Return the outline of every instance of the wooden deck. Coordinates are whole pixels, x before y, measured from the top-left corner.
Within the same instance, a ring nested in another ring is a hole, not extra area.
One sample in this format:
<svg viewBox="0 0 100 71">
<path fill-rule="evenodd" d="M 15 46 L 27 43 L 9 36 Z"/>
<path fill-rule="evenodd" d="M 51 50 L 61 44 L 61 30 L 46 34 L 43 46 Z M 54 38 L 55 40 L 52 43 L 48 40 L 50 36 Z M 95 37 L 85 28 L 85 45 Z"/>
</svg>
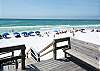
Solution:
<svg viewBox="0 0 100 71">
<path fill-rule="evenodd" d="M 32 62 L 27 65 L 26 66 L 26 70 L 21 70 L 21 68 L 17 69 L 15 69 L 14 65 L 10 65 L 8 68 L 8 66 L 4 67 L 4 70 L 2 71 L 87 71 L 87 70 L 78 65 L 71 61 L 70 60 L 60 59 L 56 60 L 50 59 L 48 60 L 43 61 L 39 62 L 35 62 L 37 63 Z"/>
<path fill-rule="evenodd" d="M 9 65 L 9 66 L 6 66 L 4 67 L 3 71 L 87 71 L 87 70 L 78 65 L 77 64 L 69 60 L 66 59 L 58 59 L 58 60 L 53 60 L 53 59 L 45 60 L 46 61 L 36 62 L 30 58 L 29 62 L 28 60 L 26 61 L 27 65 L 26 65 L 26 69 L 24 70 L 21 69 L 21 68 L 15 69 L 15 67 L 14 67 L 15 65 Z M 28 62 L 30 63 L 28 64 Z M 28 62 L 27 62 L 28 61 Z"/>
<path fill-rule="evenodd" d="M 86 42 L 79 40 L 71 38 L 71 49 L 65 51 L 67 52 L 67 53 L 83 61 L 84 62 L 85 62 L 90 65 L 98 69 L 100 69 L 99 66 L 100 64 L 99 63 L 100 57 L 99 59 L 100 55 L 100 50 L 99 52 L 100 45 L 92 44 L 93 43 Z"/>
<path fill-rule="evenodd" d="M 100 55 L 100 50 L 99 52 L 100 45 L 96 45 L 91 43 L 86 42 L 71 38 L 70 40 L 70 37 L 66 37 L 68 38 L 65 38 L 54 40 L 54 42 L 45 48 L 44 47 L 43 51 L 40 51 L 43 52 L 44 51 L 52 45 L 54 46 L 54 49 L 44 54 L 45 55 L 52 51 L 54 56 L 53 57 L 52 59 L 42 61 L 41 62 L 40 57 L 41 59 L 40 52 L 38 57 L 39 60 L 37 61 L 31 58 L 28 58 L 27 56 L 26 60 L 25 65 L 26 63 L 25 68 L 26 68 L 25 70 L 21 70 L 21 66 L 16 70 L 13 65 L 8 67 L 8 68 L 6 67 L 2 70 L 5 71 L 99 71 L 100 67 L 99 69 L 99 63 L 100 57 L 99 59 Z M 57 54 L 56 53 L 58 49 L 63 49 L 63 50 L 65 54 L 65 58 L 59 59 L 56 58 Z M 63 41 L 68 41 L 68 44 L 63 46 L 59 47 L 56 46 L 57 42 L 61 42 Z"/>
<path fill-rule="evenodd" d="M 76 64 L 71 61 L 62 59 L 57 60 L 49 59 L 51 60 L 47 60 L 36 63 L 28 65 L 27 66 L 27 67 L 32 69 L 34 71 L 87 71 L 81 67 L 80 66 Z"/>
</svg>

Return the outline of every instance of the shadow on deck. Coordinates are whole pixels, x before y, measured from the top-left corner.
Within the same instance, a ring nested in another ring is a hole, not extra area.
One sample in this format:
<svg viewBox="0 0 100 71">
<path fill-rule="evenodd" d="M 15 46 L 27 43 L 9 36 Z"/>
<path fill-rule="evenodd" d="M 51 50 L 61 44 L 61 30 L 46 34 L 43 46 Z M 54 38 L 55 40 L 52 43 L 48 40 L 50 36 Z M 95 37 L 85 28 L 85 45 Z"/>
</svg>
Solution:
<svg viewBox="0 0 100 71">
<path fill-rule="evenodd" d="M 56 60 L 51 59 L 47 60 L 35 63 L 27 65 L 26 68 L 28 69 L 25 71 L 87 71 L 87 70 L 78 65 L 71 61 L 64 59 L 58 59 Z"/>
</svg>

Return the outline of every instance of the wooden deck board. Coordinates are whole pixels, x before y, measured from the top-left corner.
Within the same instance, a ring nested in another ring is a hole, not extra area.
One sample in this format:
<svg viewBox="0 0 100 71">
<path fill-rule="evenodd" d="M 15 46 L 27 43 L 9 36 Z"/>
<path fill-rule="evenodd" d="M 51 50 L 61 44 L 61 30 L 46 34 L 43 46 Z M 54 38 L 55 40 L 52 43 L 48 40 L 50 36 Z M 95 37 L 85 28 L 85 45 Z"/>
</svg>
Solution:
<svg viewBox="0 0 100 71">
<path fill-rule="evenodd" d="M 86 42 L 76 39 L 71 38 L 71 49 L 65 51 L 67 52 L 67 53 L 85 62 L 89 64 L 98 69 L 100 69 L 99 66 L 100 65 L 99 63 L 100 57 L 99 59 L 100 55 L 100 50 L 99 52 L 100 45 L 93 44 L 88 42 Z"/>
<path fill-rule="evenodd" d="M 13 66 L 9 66 L 9 70 L 7 66 L 3 71 L 88 71 L 84 69 L 78 65 L 72 62 L 72 61 L 60 59 L 58 60 L 48 59 L 50 60 L 47 60 L 39 62 L 32 62 L 28 64 L 27 62 L 28 65 L 26 65 L 26 70 L 21 70 L 21 68 L 20 68 L 16 70 L 14 66 L 13 64 Z"/>
<path fill-rule="evenodd" d="M 34 66 L 39 69 L 36 71 L 40 70 L 41 71 L 86 71 L 86 70 L 74 63 L 70 61 L 67 61 L 63 60 L 65 61 L 61 60 L 55 60 L 52 59 L 48 60 L 42 61 L 38 63 L 30 64 L 30 65 L 34 67 Z"/>
</svg>

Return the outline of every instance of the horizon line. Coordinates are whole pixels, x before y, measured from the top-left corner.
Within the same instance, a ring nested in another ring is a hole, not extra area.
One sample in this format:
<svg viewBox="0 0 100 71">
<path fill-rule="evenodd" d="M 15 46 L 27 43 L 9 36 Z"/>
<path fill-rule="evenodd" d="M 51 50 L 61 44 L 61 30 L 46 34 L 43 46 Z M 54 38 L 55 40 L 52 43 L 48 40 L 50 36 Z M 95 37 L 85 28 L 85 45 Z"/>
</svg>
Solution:
<svg viewBox="0 0 100 71">
<path fill-rule="evenodd" d="M 47 20 L 51 19 L 52 20 L 53 19 L 58 20 L 56 19 L 61 20 L 100 20 L 98 17 L 98 19 L 90 18 L 0 18 L 1 19 L 14 19 L 18 20 L 16 19 L 21 20 L 29 20 L 33 19 L 36 20 L 34 19 L 38 20 L 41 19 L 42 20 L 49 19 Z"/>
</svg>

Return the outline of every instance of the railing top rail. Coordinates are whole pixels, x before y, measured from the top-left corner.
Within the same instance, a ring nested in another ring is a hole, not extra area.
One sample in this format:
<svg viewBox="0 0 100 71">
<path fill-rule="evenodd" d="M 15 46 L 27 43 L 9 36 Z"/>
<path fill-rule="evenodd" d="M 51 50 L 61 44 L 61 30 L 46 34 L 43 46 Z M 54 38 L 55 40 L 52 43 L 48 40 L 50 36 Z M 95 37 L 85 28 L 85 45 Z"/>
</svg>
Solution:
<svg viewBox="0 0 100 71">
<path fill-rule="evenodd" d="M 54 44 L 54 41 L 52 42 L 47 46 L 39 52 L 39 54 L 46 50 L 47 49 Z"/>
<path fill-rule="evenodd" d="M 53 51 L 55 49 L 52 49 L 47 52 L 39 56 L 41 57 Z"/>
<path fill-rule="evenodd" d="M 70 39 L 70 37 L 66 37 L 64 38 L 54 39 L 55 43 L 66 41 L 69 41 Z"/>
<path fill-rule="evenodd" d="M 31 47 L 26 53 L 26 54 L 30 52 L 31 51 Z"/>
<path fill-rule="evenodd" d="M 100 47 L 100 45 L 95 44 L 88 42 L 83 41 L 78 39 L 71 38 L 71 44 L 81 45 L 81 46 L 94 50 L 98 51 L 98 50 Z"/>
<path fill-rule="evenodd" d="M 19 50 L 22 49 L 20 50 L 26 49 L 25 45 L 18 45 L 14 46 L 4 47 L 0 47 L 0 53 L 4 52 L 8 52 L 9 51 L 10 52 L 15 50 Z"/>
</svg>

